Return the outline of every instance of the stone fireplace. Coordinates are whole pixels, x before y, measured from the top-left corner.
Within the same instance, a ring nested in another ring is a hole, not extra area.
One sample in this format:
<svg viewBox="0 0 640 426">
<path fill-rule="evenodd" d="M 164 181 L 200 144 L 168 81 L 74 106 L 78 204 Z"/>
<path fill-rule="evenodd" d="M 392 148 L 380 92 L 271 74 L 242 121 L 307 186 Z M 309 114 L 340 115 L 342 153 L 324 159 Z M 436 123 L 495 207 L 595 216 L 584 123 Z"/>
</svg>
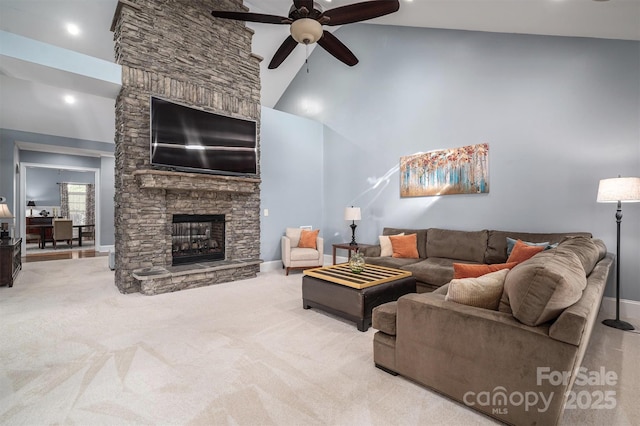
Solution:
<svg viewBox="0 0 640 426">
<path fill-rule="evenodd" d="M 173 215 L 171 236 L 172 240 L 172 265 L 187 264 L 220 260 L 224 260 L 225 256 L 225 215 L 189 215 L 180 214 Z"/>
<path fill-rule="evenodd" d="M 188 1 L 128 0 L 119 2 L 113 23 L 117 62 L 122 66 L 122 88 L 116 102 L 115 282 L 121 293 L 140 292 L 149 295 L 255 277 L 260 266 L 260 174 L 248 177 L 183 172 L 151 167 L 150 162 L 150 97 L 155 96 L 210 112 L 256 121 L 258 125 L 258 159 L 259 152 L 260 94 L 259 69 L 260 58 L 251 54 L 252 31 L 241 22 L 213 19 L 209 13 L 214 9 L 241 10 L 242 0 L 198 0 Z M 198 223 L 204 218 L 216 218 L 205 225 Z"/>
</svg>

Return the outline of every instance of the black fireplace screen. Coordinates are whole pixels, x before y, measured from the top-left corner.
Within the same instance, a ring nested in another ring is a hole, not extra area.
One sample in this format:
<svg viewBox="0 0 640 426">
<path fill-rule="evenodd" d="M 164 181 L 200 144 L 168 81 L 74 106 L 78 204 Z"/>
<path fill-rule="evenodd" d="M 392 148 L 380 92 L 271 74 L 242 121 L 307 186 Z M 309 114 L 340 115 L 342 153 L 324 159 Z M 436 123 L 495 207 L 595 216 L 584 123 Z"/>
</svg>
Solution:
<svg viewBox="0 0 640 426">
<path fill-rule="evenodd" d="M 174 215 L 172 227 L 172 253 L 173 265 L 218 260 L 224 260 L 225 256 L 225 215 Z"/>
</svg>

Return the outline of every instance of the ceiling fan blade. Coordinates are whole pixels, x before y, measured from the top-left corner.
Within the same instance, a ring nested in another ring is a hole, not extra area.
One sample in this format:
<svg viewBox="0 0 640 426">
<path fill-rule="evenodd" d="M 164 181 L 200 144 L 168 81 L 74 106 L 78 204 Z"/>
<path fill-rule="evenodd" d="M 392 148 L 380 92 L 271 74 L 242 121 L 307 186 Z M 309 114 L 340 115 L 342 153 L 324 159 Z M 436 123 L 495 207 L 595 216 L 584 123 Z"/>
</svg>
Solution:
<svg viewBox="0 0 640 426">
<path fill-rule="evenodd" d="M 289 18 L 273 15 L 262 14 L 246 12 L 220 11 L 212 11 L 211 13 L 214 17 L 226 19 L 230 19 L 243 21 L 273 24 L 289 24 L 292 22 Z"/>
<path fill-rule="evenodd" d="M 363 21 L 386 15 L 395 12 L 399 10 L 399 0 L 378 0 L 376 1 L 368 1 L 330 9 L 324 12 L 323 16 L 330 18 L 329 22 L 325 24 L 331 26 L 340 25 Z"/>
<path fill-rule="evenodd" d="M 292 36 L 288 36 L 278 49 L 274 55 L 271 61 L 268 66 L 268 69 L 275 69 L 288 57 L 290 53 L 294 50 L 298 43 L 294 40 Z"/>
<path fill-rule="evenodd" d="M 348 66 L 352 66 L 356 65 L 359 61 L 351 51 L 331 33 L 325 30 L 322 37 L 316 42 L 322 47 L 329 53 L 339 60 L 348 65 Z"/>
<path fill-rule="evenodd" d="M 314 9 L 313 4 L 313 0 L 294 0 L 293 2 L 296 9 L 301 9 L 299 8 L 303 7 L 307 8 L 307 10 L 311 11 Z"/>
</svg>

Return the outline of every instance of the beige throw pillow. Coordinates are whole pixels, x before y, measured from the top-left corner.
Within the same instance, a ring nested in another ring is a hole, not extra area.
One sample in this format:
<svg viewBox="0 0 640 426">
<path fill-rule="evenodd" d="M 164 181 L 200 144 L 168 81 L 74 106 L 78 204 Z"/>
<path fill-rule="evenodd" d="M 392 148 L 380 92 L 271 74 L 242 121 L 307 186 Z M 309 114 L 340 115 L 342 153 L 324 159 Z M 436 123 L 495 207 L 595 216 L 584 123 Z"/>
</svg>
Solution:
<svg viewBox="0 0 640 426">
<path fill-rule="evenodd" d="M 448 290 L 445 299 L 454 302 L 486 309 L 497 310 L 502 295 L 505 279 L 510 269 L 503 269 L 475 278 L 453 279 L 449 284 Z"/>
<path fill-rule="evenodd" d="M 381 235 L 383 236 L 379 236 L 379 240 L 381 249 L 381 253 L 380 256 L 383 257 L 391 257 L 393 253 L 393 250 L 389 236 L 390 235 Z M 406 235 L 403 233 L 399 233 L 401 234 L 394 234 L 397 235 L 402 236 Z"/>
</svg>

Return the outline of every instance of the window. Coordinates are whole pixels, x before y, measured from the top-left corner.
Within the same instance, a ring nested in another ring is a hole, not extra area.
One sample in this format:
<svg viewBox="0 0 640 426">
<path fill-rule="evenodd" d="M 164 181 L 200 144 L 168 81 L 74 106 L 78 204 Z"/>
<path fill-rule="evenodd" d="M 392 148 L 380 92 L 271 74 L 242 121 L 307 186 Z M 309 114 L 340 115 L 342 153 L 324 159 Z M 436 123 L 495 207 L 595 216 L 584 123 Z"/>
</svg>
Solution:
<svg viewBox="0 0 640 426">
<path fill-rule="evenodd" d="M 87 185 L 83 184 L 68 184 L 68 198 L 69 218 L 72 219 L 73 223 L 79 225 L 87 223 Z"/>
</svg>

